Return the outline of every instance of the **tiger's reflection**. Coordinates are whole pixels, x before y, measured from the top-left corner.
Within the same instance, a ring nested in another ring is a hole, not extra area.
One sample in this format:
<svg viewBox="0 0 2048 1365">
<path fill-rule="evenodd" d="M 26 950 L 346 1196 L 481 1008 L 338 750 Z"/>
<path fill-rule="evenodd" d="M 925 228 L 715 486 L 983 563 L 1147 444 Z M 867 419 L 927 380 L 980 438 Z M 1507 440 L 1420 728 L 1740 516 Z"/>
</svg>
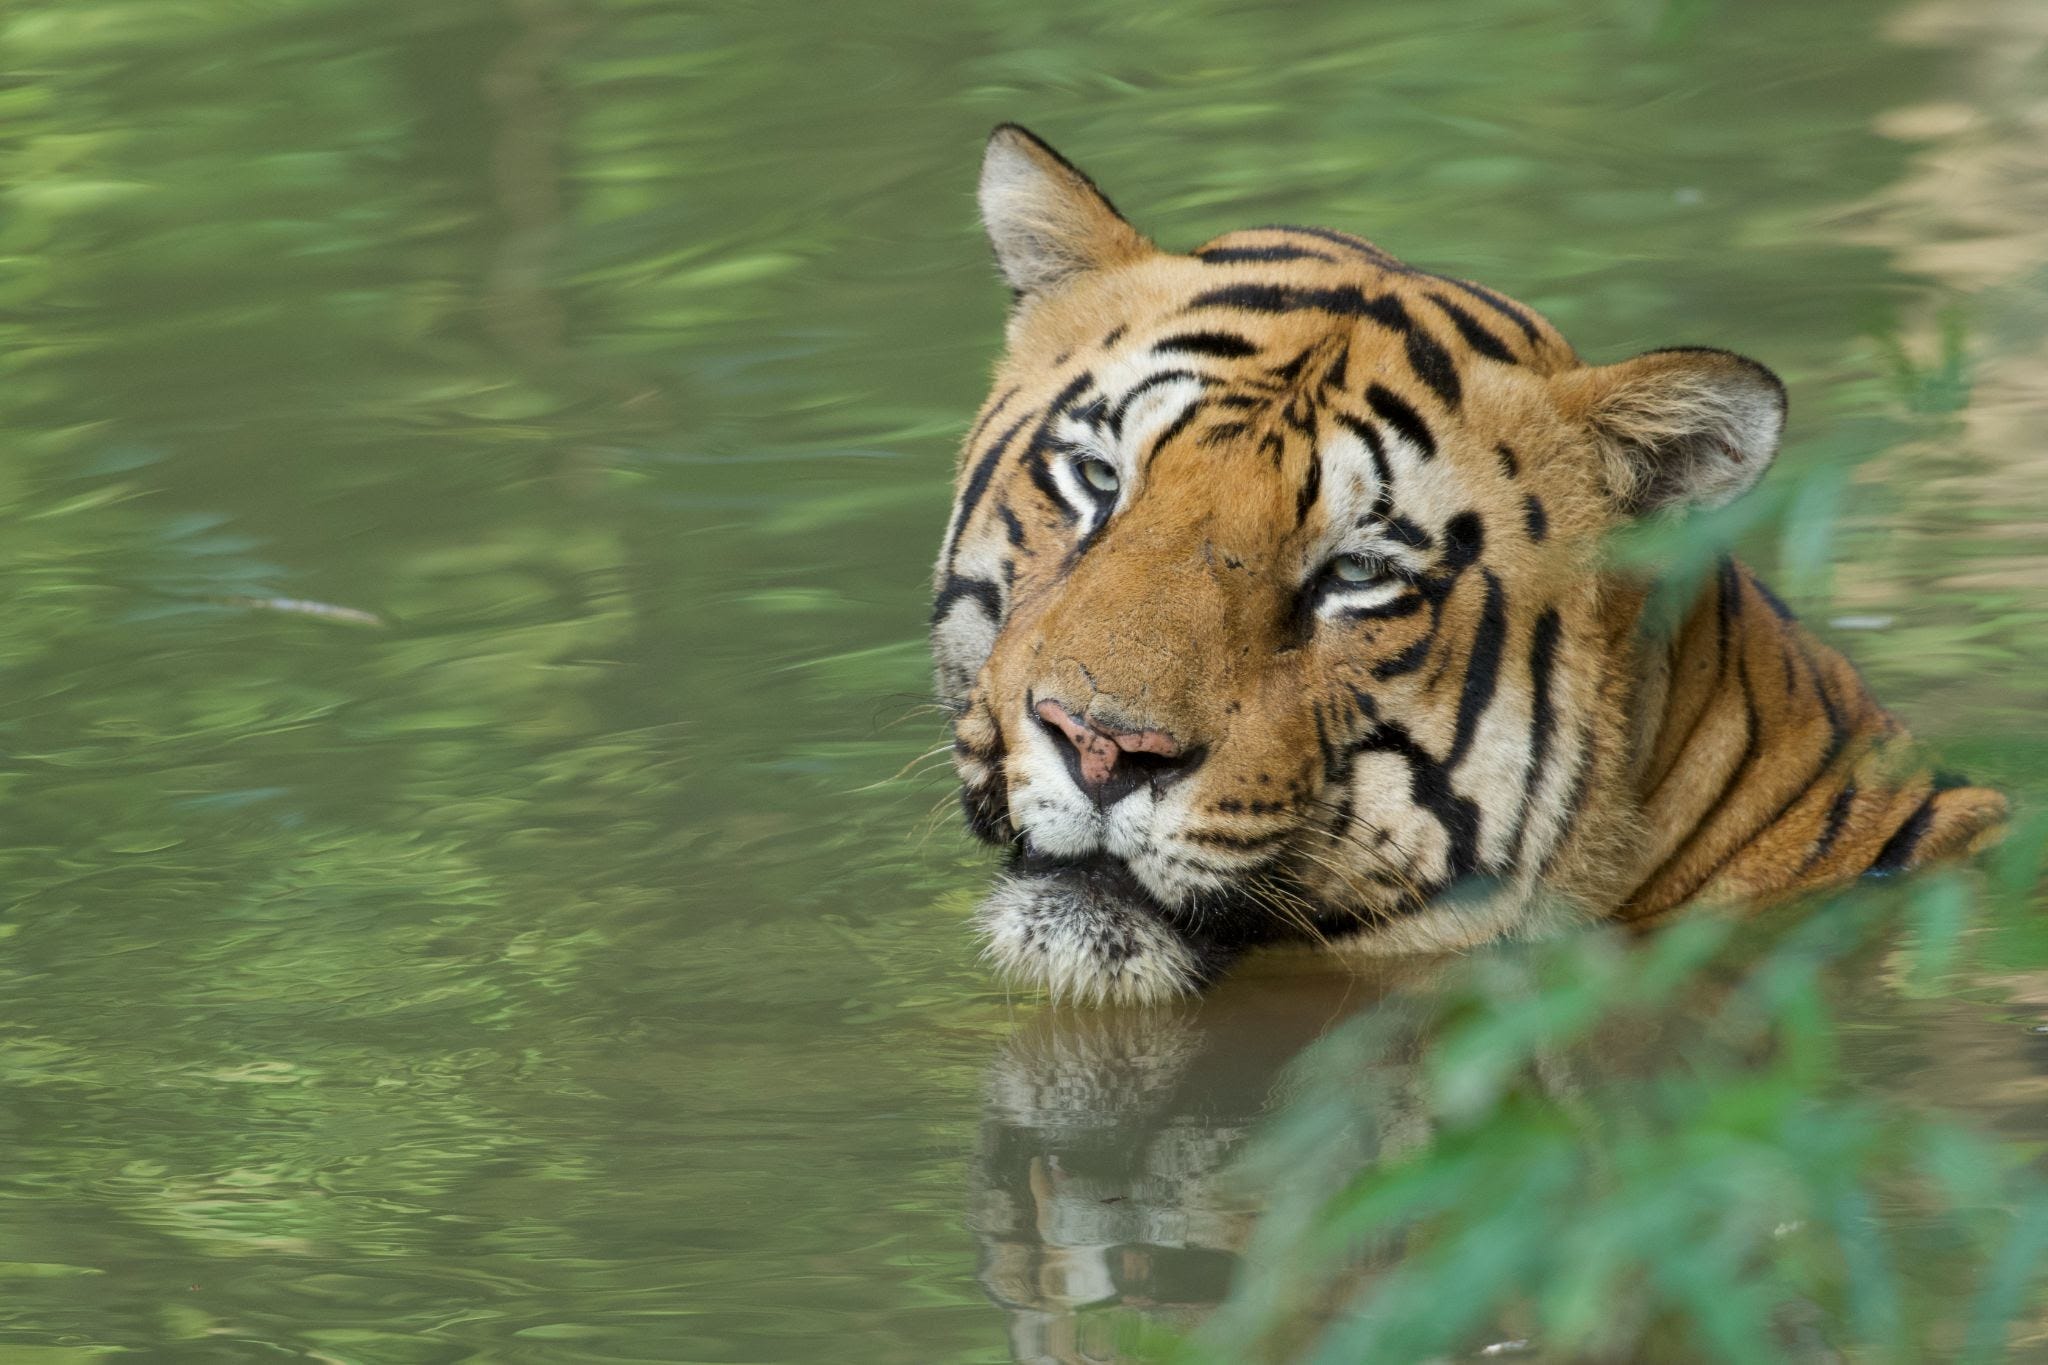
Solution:
<svg viewBox="0 0 2048 1365">
<path fill-rule="evenodd" d="M 1006 1043 L 990 1067 L 985 1116 L 972 1168 L 968 1224 L 980 1243 L 979 1281 L 1008 1317 L 1011 1352 L 1019 1362 L 1098 1362 L 1118 1359 L 1111 1308 L 1131 1309 L 1178 1331 L 1190 1328 L 1223 1299 L 1258 1210 L 1228 1171 L 1258 1121 L 1284 1099 L 1286 1065 L 1335 1024 L 1428 981 L 1427 964 L 1397 964 L 1383 976 L 1240 976 L 1194 1002 L 1132 1010 L 1043 1010 Z M 1419 1105 L 1405 1105 L 1406 1078 L 1390 1077 L 1371 1142 L 1382 1156 L 1421 1142 L 1427 1133 Z"/>
</svg>

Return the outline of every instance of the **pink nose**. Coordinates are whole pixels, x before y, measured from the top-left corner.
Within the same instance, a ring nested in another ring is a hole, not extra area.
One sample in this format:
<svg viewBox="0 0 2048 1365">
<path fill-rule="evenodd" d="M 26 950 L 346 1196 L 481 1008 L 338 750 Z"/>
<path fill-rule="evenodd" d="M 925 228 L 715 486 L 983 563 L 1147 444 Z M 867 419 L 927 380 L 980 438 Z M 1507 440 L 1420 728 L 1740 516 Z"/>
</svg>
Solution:
<svg viewBox="0 0 2048 1365">
<path fill-rule="evenodd" d="M 1057 701 L 1045 700 L 1037 703 L 1035 713 L 1048 729 L 1065 737 L 1075 751 L 1069 767 L 1078 785 L 1098 804 L 1107 807 L 1149 780 L 1157 788 L 1184 774 L 1198 757 L 1169 734 L 1155 729 L 1119 730 L 1092 719 L 1077 718 Z"/>
</svg>

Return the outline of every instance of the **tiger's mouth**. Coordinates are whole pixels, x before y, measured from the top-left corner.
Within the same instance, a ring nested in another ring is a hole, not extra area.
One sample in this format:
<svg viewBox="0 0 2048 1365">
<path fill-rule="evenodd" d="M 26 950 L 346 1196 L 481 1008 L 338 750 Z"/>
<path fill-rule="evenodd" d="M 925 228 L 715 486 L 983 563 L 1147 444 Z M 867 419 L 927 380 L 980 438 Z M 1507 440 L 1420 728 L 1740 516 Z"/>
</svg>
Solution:
<svg viewBox="0 0 2048 1365">
<path fill-rule="evenodd" d="M 1168 905 L 1148 890 L 1121 859 L 1102 853 L 1069 860 L 1020 851 L 984 901 L 976 917 L 990 957 L 1003 974 L 1023 984 L 1045 988 L 1057 999 L 1090 1004 L 1139 1004 L 1189 994 L 1207 985 L 1252 947 L 1302 938 L 1298 927 L 1241 894 L 1205 897 L 1180 906 Z"/>
</svg>

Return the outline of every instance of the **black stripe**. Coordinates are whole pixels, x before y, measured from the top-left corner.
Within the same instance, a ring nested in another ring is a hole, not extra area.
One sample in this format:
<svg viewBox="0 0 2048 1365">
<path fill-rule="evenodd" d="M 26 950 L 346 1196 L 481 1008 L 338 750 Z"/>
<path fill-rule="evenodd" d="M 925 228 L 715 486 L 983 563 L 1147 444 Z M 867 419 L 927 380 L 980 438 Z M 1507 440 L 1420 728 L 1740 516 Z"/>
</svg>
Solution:
<svg viewBox="0 0 2048 1365">
<path fill-rule="evenodd" d="M 1456 767 L 1468 752 L 1480 720 L 1494 697 L 1507 628 L 1504 594 L 1498 579 L 1490 570 L 1483 570 L 1487 595 L 1472 645 L 1459 705 L 1452 749 L 1446 761 L 1449 766 Z"/>
<path fill-rule="evenodd" d="M 1335 263 L 1336 258 L 1325 253 L 1305 248 L 1282 245 L 1268 246 L 1207 248 L 1196 251 L 1194 255 L 1205 263 L 1215 265 L 1248 262 L 1261 262 L 1312 259 Z"/>
<path fill-rule="evenodd" d="M 999 741 L 985 747 L 971 743 L 956 733 L 951 746 L 955 752 L 980 761 L 985 762 L 1001 752 L 1002 746 Z"/>
<path fill-rule="evenodd" d="M 1317 699 L 1312 705 L 1312 718 L 1315 729 L 1318 749 L 1323 761 L 1324 776 L 1327 782 L 1334 783 L 1343 781 L 1347 771 L 1341 754 L 1331 740 L 1322 701 Z"/>
<path fill-rule="evenodd" d="M 1910 865 L 1914 853 L 1932 825 L 1934 813 L 1934 796 L 1929 794 L 1881 848 L 1865 874 L 1871 877 L 1886 877 L 1904 870 Z"/>
<path fill-rule="evenodd" d="M 1506 476 L 1511 479 L 1518 478 L 1520 473 L 1519 464 L 1514 451 L 1505 444 L 1497 444 L 1496 449 L 1496 455 Z"/>
<path fill-rule="evenodd" d="M 1763 833 L 1776 825 L 1826 778 L 1849 743 L 1851 735 L 1837 706 L 1824 685 L 1819 670 L 1814 668 L 1814 687 L 1829 726 L 1829 737 L 1807 780 L 1769 815 L 1758 823 L 1705 875 L 1696 882 L 1685 898 L 1689 898 L 1711 882 Z M 1746 661 L 1738 659 L 1746 698 L 1749 686 Z M 1753 587 L 1762 587 L 1755 576 L 1745 570 L 1742 577 Z M 1829 820 L 1836 819 L 1831 809 Z M 1826 842 L 1832 843 L 1832 834 Z"/>
<path fill-rule="evenodd" d="M 1084 372 L 1073 379 L 1056 395 L 1041 417 L 1023 457 L 1029 478 L 1067 523 L 1073 522 L 1077 516 L 1052 477 L 1047 457 L 1053 446 L 1051 438 L 1053 425 L 1094 381 L 1091 374 Z"/>
<path fill-rule="evenodd" d="M 1030 414 L 1025 414 L 999 436 L 973 467 L 962 493 L 946 542 L 951 552 L 957 554 L 959 538 L 985 494 L 995 469 L 1020 429 L 1030 420 Z"/>
<path fill-rule="evenodd" d="M 1531 701 L 1530 761 L 1524 784 L 1524 793 L 1509 856 L 1510 866 L 1520 866 L 1529 821 L 1543 780 L 1555 723 L 1552 678 L 1561 631 L 1561 620 L 1556 608 L 1546 608 L 1539 616 L 1533 631 L 1530 655 Z"/>
<path fill-rule="evenodd" d="M 1802 873 L 1819 863 L 1830 853 L 1844 825 L 1858 793 L 1857 784 L 1851 779 L 1838 793 L 1828 809 L 1822 830 L 1812 850 L 1799 869 Z"/>
<path fill-rule="evenodd" d="M 1281 813 L 1290 809 L 1290 801 L 1276 800 L 1270 801 L 1257 799 L 1243 800 L 1236 798 L 1224 798 L 1216 802 L 1214 808 L 1220 812 L 1234 814 L 1248 812 L 1254 815 Z M 1267 837 L 1280 837 L 1283 830 Z"/>
<path fill-rule="evenodd" d="M 1761 721 L 1743 647 L 1738 640 L 1732 647 L 1745 736 L 1742 752 L 1716 797 L 1694 826 L 1695 834 L 1711 825 L 1734 793 L 1743 785 L 1757 756 Z M 1732 558 L 1724 554 L 1719 560 L 1717 610 L 1724 645 L 1716 679 L 1725 672 L 1734 625 L 1742 615 L 1742 578 Z M 1694 881 L 1675 901 L 1681 903 L 1697 895 L 1770 821 L 1745 832 L 1732 846 L 1732 851 Z M 1644 884 L 1656 881 L 1687 846 L 1682 843 Z"/>
<path fill-rule="evenodd" d="M 1435 639 L 1435 632 L 1425 632 L 1399 654 L 1392 658 L 1375 664 L 1372 669 L 1372 675 L 1377 680 L 1384 681 L 1417 671 L 1426 662 Z"/>
<path fill-rule="evenodd" d="M 1282 408 L 1282 417 L 1287 426 L 1303 436 L 1313 438 L 1316 433 L 1315 410 L 1312 400 L 1298 393 Z"/>
<path fill-rule="evenodd" d="M 1809 656 L 1809 664 L 1813 671 L 1813 683 L 1816 695 L 1821 704 L 1830 728 L 1830 744 L 1832 752 L 1838 752 L 1847 742 L 1849 735 L 1842 715 L 1819 670 L 1818 663 Z"/>
<path fill-rule="evenodd" d="M 1297 497 L 1296 522 L 1298 528 L 1305 523 L 1308 513 L 1318 498 L 1322 480 L 1322 466 L 1319 454 L 1312 449 L 1309 453 L 1306 477 Z"/>
<path fill-rule="evenodd" d="M 1366 446 L 1373 463 L 1383 499 L 1393 484 L 1393 476 L 1384 446 L 1377 432 L 1370 424 L 1341 411 L 1334 411 L 1333 415 L 1340 424 L 1350 431 Z"/>
<path fill-rule="evenodd" d="M 1251 429 L 1250 424 L 1242 421 L 1226 421 L 1211 424 L 1201 435 L 1201 442 L 1206 448 L 1224 444 L 1244 434 Z"/>
<path fill-rule="evenodd" d="M 1417 333 L 1419 329 L 1398 297 L 1390 293 L 1371 296 L 1361 296 L 1363 303 L 1359 315 L 1369 318 L 1392 331 L 1407 336 Z M 1411 365 L 1417 365 L 1412 345 L 1409 352 Z M 1434 346 L 1434 340 L 1430 337 L 1427 344 Z"/>
<path fill-rule="evenodd" d="M 1797 618 L 1791 609 L 1759 578 L 1752 571 L 1747 574 L 1751 585 L 1764 600 L 1775 615 L 1785 622 L 1795 622 Z"/>
<path fill-rule="evenodd" d="M 1301 350 L 1288 360 L 1270 368 L 1267 373 L 1282 385 L 1289 385 L 1298 377 L 1303 367 L 1315 349 L 1311 346 Z"/>
<path fill-rule="evenodd" d="M 1809 777 L 1794 794 L 1782 801 L 1772 814 L 1757 824 L 1697 885 L 1704 886 L 1762 834 L 1778 824 L 1797 804 L 1808 796 L 1833 770 L 1836 762 L 1846 747 L 1849 736 L 1830 706 L 1827 711 L 1832 729 L 1831 735 Z M 1829 818 L 1834 819 L 1832 809 Z"/>
<path fill-rule="evenodd" d="M 1435 439 L 1429 428 L 1413 407 L 1376 381 L 1367 388 L 1366 400 L 1376 414 L 1419 451 L 1421 459 L 1433 458 L 1437 449 Z"/>
<path fill-rule="evenodd" d="M 1659 790 L 1671 777 L 1671 773 L 1690 746 L 1706 716 L 1711 711 L 1715 692 L 1720 686 L 1726 672 L 1729 624 L 1729 612 L 1726 600 L 1726 585 L 1724 579 L 1716 612 L 1716 627 L 1714 679 L 1703 702 L 1692 718 L 1683 738 L 1672 751 L 1671 765 L 1659 776 Z M 1645 878 L 1637 887 L 1647 885 L 1650 878 Z"/>
<path fill-rule="evenodd" d="M 1203 331 L 1177 334 L 1158 341 L 1150 349 L 1155 353 L 1182 353 L 1208 355 L 1224 358 L 1239 358 L 1256 355 L 1261 347 L 1242 335 L 1220 331 Z"/>
<path fill-rule="evenodd" d="M 1386 619 L 1397 619 L 1417 614 L 1424 607 L 1424 599 L 1420 593 L 1408 593 L 1379 605 L 1339 609 L 1334 615 L 1335 619 L 1347 622 Z"/>
<path fill-rule="evenodd" d="M 1509 364 L 1519 363 L 1517 358 L 1500 339 L 1481 325 L 1471 314 L 1439 292 L 1431 291 L 1428 296 L 1434 304 L 1448 316 L 1462 337 L 1475 351 L 1494 360 Z"/>
<path fill-rule="evenodd" d="M 935 597 L 930 620 L 935 628 L 956 603 L 963 599 L 970 599 L 982 606 L 991 623 L 1001 622 L 1002 616 L 1001 597 L 996 584 L 984 579 L 950 573 Z"/>
<path fill-rule="evenodd" d="M 1145 462 L 1148 466 L 1162 449 L 1184 431 L 1201 413 L 1206 405 L 1199 401 L 1190 404 L 1157 436 L 1145 458 Z"/>
<path fill-rule="evenodd" d="M 1004 524 L 1006 537 L 1012 548 L 1022 548 L 1025 535 L 1023 524 L 1006 499 L 997 503 L 997 512 Z"/>
<path fill-rule="evenodd" d="M 1119 324 L 1103 337 L 1100 346 L 1105 349 L 1112 347 L 1128 333 L 1128 326 L 1124 324 Z"/>
<path fill-rule="evenodd" d="M 1443 824 L 1449 840 L 1448 871 L 1453 880 L 1476 871 L 1479 813 L 1475 802 L 1454 792 L 1447 766 L 1434 759 L 1397 723 L 1383 722 L 1371 734 L 1353 746 L 1353 752 L 1383 752 L 1395 754 L 1408 765 L 1410 776 L 1410 799 Z"/>
<path fill-rule="evenodd" d="M 1379 713 L 1376 701 L 1373 695 L 1347 682 L 1344 687 L 1352 702 L 1354 715 L 1361 722 L 1369 727 L 1379 722 Z"/>
<path fill-rule="evenodd" d="M 1720 623 L 1723 642 L 1729 638 L 1731 627 L 1741 614 L 1741 580 L 1733 558 L 1724 554 L 1717 561 L 1717 613 Z"/>
<path fill-rule="evenodd" d="M 1469 295 L 1518 325 L 1534 347 L 1543 343 L 1543 334 L 1535 322 L 1518 307 L 1503 297 L 1484 287 L 1468 281 L 1448 276 L 1431 275 L 1436 278 Z"/>
<path fill-rule="evenodd" d="M 1204 291 L 1188 303 L 1185 312 L 1217 307 L 1272 314 L 1317 311 L 1340 316 L 1369 318 L 1404 335 L 1415 328 L 1400 300 L 1391 294 L 1369 294 L 1352 285 L 1312 288 L 1270 283 L 1245 282 Z"/>
<path fill-rule="evenodd" d="M 1341 789 L 1336 803 L 1324 803 L 1330 805 L 1332 817 L 1329 830 L 1333 837 L 1341 837 L 1351 823 L 1355 805 L 1353 792 L 1346 787 Z"/>
<path fill-rule="evenodd" d="M 1542 502 L 1536 495 L 1530 494 L 1525 497 L 1524 511 L 1525 515 L 1525 526 L 1529 539 L 1534 542 L 1542 542 L 1547 537 L 1547 516 Z"/>
<path fill-rule="evenodd" d="M 1406 355 L 1411 367 L 1420 379 L 1434 391 L 1447 408 L 1458 408 L 1462 397 L 1462 384 L 1452 356 L 1422 328 L 1414 327 L 1406 333 L 1405 343 Z"/>
<path fill-rule="evenodd" d="M 1050 504 L 1065 524 L 1070 525 L 1079 519 L 1079 513 L 1068 500 L 1068 495 L 1059 485 L 1052 472 L 1050 461 L 1045 456 L 1045 452 L 1053 447 L 1048 444 L 1035 443 L 1031 451 L 1027 452 L 1025 467 L 1032 484 Z"/>
<path fill-rule="evenodd" d="M 1382 265 L 1399 265 L 1395 258 L 1383 249 L 1357 236 L 1329 229 L 1291 225 L 1268 225 L 1254 230 L 1282 232 L 1302 235 L 1344 246 Z"/>
<path fill-rule="evenodd" d="M 1271 846 L 1287 837 L 1291 830 L 1281 830 L 1259 835 L 1247 836 L 1218 832 L 1186 829 L 1179 831 L 1179 837 L 1188 841 L 1208 846 L 1240 851 L 1254 851 Z"/>
<path fill-rule="evenodd" d="M 1434 540 L 1427 531 L 1405 516 L 1396 514 L 1383 519 L 1383 528 L 1388 537 L 1408 547 L 1426 552 L 1434 547 Z"/>
<path fill-rule="evenodd" d="M 1447 579 L 1454 578 L 1478 558 L 1484 547 L 1484 524 L 1478 514 L 1468 510 L 1451 517 L 1444 526 L 1445 554 L 1441 572 Z"/>
</svg>

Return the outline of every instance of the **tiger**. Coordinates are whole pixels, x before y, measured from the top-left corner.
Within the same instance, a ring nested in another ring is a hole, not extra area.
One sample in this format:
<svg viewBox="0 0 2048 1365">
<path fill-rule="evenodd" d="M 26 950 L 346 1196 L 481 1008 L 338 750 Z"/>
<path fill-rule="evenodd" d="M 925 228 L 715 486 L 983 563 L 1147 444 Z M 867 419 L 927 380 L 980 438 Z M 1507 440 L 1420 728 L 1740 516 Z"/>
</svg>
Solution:
<svg viewBox="0 0 2048 1365">
<path fill-rule="evenodd" d="M 1271 226 L 1231 232 L 1181 255 L 1154 246 L 1083 172 L 1022 126 L 1001 124 L 987 140 L 977 191 L 981 222 L 1012 301 L 991 391 L 965 438 L 934 576 L 930 647 L 968 829 L 1007 857 L 976 918 L 990 959 L 1008 977 L 1078 1002 L 1144 1003 L 1199 991 L 1249 951 L 1290 946 L 1340 956 L 1444 953 L 1602 920 L 1648 928 L 1686 905 L 1757 906 L 1982 850 L 2006 823 L 2004 796 L 1934 768 L 1844 655 L 1817 639 L 1745 564 L 1726 555 L 1687 582 L 1613 552 L 1617 532 L 1722 506 L 1751 490 L 1773 462 L 1787 418 L 1785 385 L 1763 364 L 1719 348 L 1681 345 L 1592 366 L 1535 310 L 1481 284 L 1411 266 L 1365 238 L 1322 228 Z"/>
</svg>

